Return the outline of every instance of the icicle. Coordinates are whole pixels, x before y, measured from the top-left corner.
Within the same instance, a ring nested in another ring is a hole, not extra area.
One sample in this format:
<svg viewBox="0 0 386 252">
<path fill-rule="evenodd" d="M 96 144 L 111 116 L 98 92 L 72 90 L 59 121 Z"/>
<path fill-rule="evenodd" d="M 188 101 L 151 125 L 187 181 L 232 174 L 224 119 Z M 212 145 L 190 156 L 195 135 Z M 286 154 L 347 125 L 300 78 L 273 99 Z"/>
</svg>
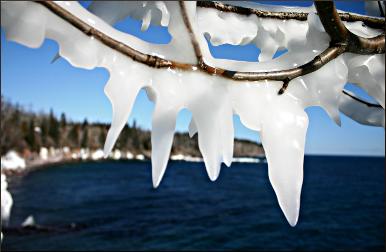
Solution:
<svg viewBox="0 0 386 252">
<path fill-rule="evenodd" d="M 147 69 L 149 67 L 139 64 L 135 64 L 122 55 L 112 52 L 112 58 L 106 61 L 105 65 L 110 71 L 110 78 L 105 88 L 105 92 L 107 96 L 112 104 L 113 118 L 110 128 L 108 132 L 104 149 L 105 157 L 107 157 L 111 151 L 122 129 L 127 122 L 136 97 L 141 88 L 151 84 L 151 75 L 148 74 Z"/>
<path fill-rule="evenodd" d="M 157 103 L 153 116 L 152 123 L 151 141 L 152 145 L 152 154 L 151 158 L 152 164 L 152 175 L 153 187 L 156 188 L 160 183 L 165 172 L 169 157 L 172 146 L 175 127 L 175 123 L 178 112 L 173 106 L 165 106 L 165 102 L 161 101 Z"/>
<path fill-rule="evenodd" d="M 197 132 L 197 127 L 192 117 L 192 121 L 191 119 L 188 129 L 190 138 L 191 137 L 192 138 Z"/>
<path fill-rule="evenodd" d="M 151 18 L 151 10 L 152 9 L 148 10 L 143 18 L 142 22 L 141 29 L 142 32 L 147 30 L 150 24 Z"/>
<path fill-rule="evenodd" d="M 161 20 L 160 23 L 163 26 L 167 26 L 169 25 L 170 17 L 170 13 L 169 13 L 167 8 L 164 2 L 162 1 L 156 1 L 155 4 L 156 8 L 160 10 L 162 14 Z"/>
<path fill-rule="evenodd" d="M 298 217 L 300 205 L 300 196 L 303 177 L 303 162 L 305 138 L 308 122 L 308 118 L 301 104 L 289 94 L 278 96 L 277 92 L 281 86 L 281 82 L 270 82 L 266 81 L 260 83 L 232 86 L 233 102 L 236 114 L 238 114 L 242 123 L 249 128 L 260 132 L 269 167 L 269 178 L 278 198 L 279 204 L 291 226 L 296 224 Z"/>
</svg>

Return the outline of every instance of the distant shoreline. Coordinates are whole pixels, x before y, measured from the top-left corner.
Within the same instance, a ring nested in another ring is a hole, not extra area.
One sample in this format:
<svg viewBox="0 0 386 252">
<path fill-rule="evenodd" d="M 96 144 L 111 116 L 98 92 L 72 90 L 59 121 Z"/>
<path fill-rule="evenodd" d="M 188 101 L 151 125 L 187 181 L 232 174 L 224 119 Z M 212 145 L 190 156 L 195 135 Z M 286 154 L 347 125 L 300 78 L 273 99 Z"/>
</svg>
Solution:
<svg viewBox="0 0 386 252">
<path fill-rule="evenodd" d="M 91 152 L 87 150 L 87 156 L 82 157 L 80 153 L 83 152 L 72 152 L 65 155 L 61 154 L 56 156 L 51 156 L 43 158 L 39 156 L 32 159 L 23 159 L 14 151 L 7 161 L 7 155 L 2 158 L 2 167 L 1 172 L 8 176 L 20 175 L 24 175 L 30 172 L 57 166 L 70 164 L 91 163 L 120 162 L 144 162 L 152 160 L 146 155 L 140 154 L 127 157 L 128 154 L 124 155 L 124 153 L 117 150 L 115 152 L 119 152 L 119 156 L 113 154 L 106 158 L 100 157 L 93 157 Z M 203 158 L 180 154 L 176 154 L 174 155 L 170 155 L 169 162 L 177 162 L 181 161 L 188 162 L 204 162 Z M 255 163 L 266 162 L 264 154 L 253 157 L 235 157 L 232 162 L 247 163 Z M 15 167 L 7 167 L 6 162 L 10 162 Z M 20 165 L 21 161 L 23 165 Z M 73 157 L 75 154 L 76 158 Z"/>
<path fill-rule="evenodd" d="M 79 159 L 65 158 L 49 158 L 45 160 L 39 158 L 31 161 L 26 161 L 26 164 L 24 168 L 10 169 L 2 168 L 1 172 L 8 176 L 21 176 L 37 170 L 40 170 L 52 167 L 63 165 L 86 163 L 97 163 L 120 162 L 147 162 L 152 160 L 145 156 L 144 155 L 144 159 L 138 159 L 134 158 L 130 159 L 126 158 L 121 158 L 117 159 L 112 157 L 97 159 L 93 159 L 89 158 L 85 159 L 77 158 Z M 266 163 L 266 158 L 262 155 L 263 156 L 251 157 L 235 157 L 232 163 Z M 194 157 L 179 155 L 171 155 L 168 162 L 204 162 L 201 157 Z M 385 156 L 367 156 L 363 155 L 359 156 L 349 155 L 338 155 L 316 154 L 306 154 L 305 157 L 335 157 L 358 158 L 385 158 Z"/>
</svg>

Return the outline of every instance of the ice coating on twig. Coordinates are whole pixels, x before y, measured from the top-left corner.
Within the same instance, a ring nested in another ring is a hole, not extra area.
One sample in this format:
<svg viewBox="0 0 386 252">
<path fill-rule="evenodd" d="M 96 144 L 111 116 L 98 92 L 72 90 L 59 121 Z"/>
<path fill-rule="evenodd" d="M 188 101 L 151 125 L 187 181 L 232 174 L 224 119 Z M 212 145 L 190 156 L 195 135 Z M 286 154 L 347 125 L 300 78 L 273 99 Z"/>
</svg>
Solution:
<svg viewBox="0 0 386 252">
<path fill-rule="evenodd" d="M 369 105 L 362 103 L 355 99 L 356 95 L 352 92 L 345 90 L 350 95 L 341 95 L 339 103 L 339 110 L 347 116 L 361 124 L 381 127 L 385 128 L 385 112 L 383 108 L 378 107 Z"/>
<path fill-rule="evenodd" d="M 272 81 L 240 82 L 209 75 L 199 71 L 187 71 L 153 68 L 137 62 L 104 45 L 92 37 L 87 36 L 39 4 L 28 2 L 6 2 L 1 4 L 2 24 L 6 31 L 7 38 L 31 47 L 37 47 L 41 45 L 45 37 L 58 41 L 60 54 L 74 66 L 89 69 L 105 67 L 111 75 L 104 90 L 112 104 L 113 120 L 107 136 L 104 152 L 106 156 L 111 151 L 120 132 L 127 121 L 139 90 L 145 88 L 150 99 L 156 103 L 152 123 L 152 178 L 154 187 L 159 186 L 167 166 L 178 112 L 185 108 L 192 112 L 192 119 L 189 129 L 190 136 L 198 134 L 199 147 L 210 179 L 217 180 L 222 162 L 229 166 L 232 160 L 234 131 L 232 116 L 237 113 L 245 126 L 260 133 L 267 158 L 269 169 L 268 175 L 282 210 L 290 225 L 295 226 L 299 216 L 301 190 L 303 178 L 303 162 L 305 139 L 308 122 L 304 109 L 310 106 L 321 106 L 339 124 L 339 109 L 357 121 L 375 125 L 384 125 L 384 109 L 370 110 L 368 118 L 358 117 L 357 111 L 369 112 L 342 95 L 344 84 L 349 81 L 361 86 L 384 107 L 384 55 L 360 55 L 344 54 L 312 73 L 292 80 L 286 92 L 280 96 L 276 95 L 283 82 Z M 250 71 L 283 70 L 306 63 L 328 47 L 329 39 L 316 15 L 309 14 L 308 21 L 303 23 L 248 17 L 244 19 L 232 14 L 214 15 L 211 10 L 198 10 L 194 3 L 186 3 L 188 18 L 192 24 L 193 31 L 198 40 L 206 63 L 231 70 Z M 198 63 L 177 2 L 157 3 L 139 5 L 134 4 L 123 14 L 92 7 L 101 12 L 99 18 L 75 2 L 58 2 L 59 5 L 105 34 L 141 52 L 187 63 Z M 114 29 L 111 25 L 128 15 L 141 20 L 145 17 L 144 28 L 150 24 L 167 24 L 173 39 L 168 45 L 154 45 Z M 216 59 L 211 56 L 204 34 L 220 44 L 227 43 L 241 44 L 254 43 L 262 47 L 261 62 L 244 62 Z M 200 25 L 200 17 L 212 23 L 222 18 L 222 25 L 236 26 L 246 21 L 249 25 L 237 31 L 230 29 L 223 29 L 218 32 L 214 24 L 207 28 Z M 377 29 L 362 28 L 357 24 L 349 24 L 348 29 L 369 36 L 380 33 Z M 276 59 L 272 59 L 273 52 L 287 47 L 288 53 Z M 250 20 L 257 20 L 255 24 Z"/>
<path fill-rule="evenodd" d="M 308 13 L 311 12 L 315 12 L 315 8 L 313 4 L 307 7 L 301 6 L 285 6 L 273 5 L 258 3 L 250 1 L 218 1 L 225 4 L 229 4 L 230 5 L 257 9 L 265 11 L 270 11 L 291 12 L 304 12 Z"/>
</svg>

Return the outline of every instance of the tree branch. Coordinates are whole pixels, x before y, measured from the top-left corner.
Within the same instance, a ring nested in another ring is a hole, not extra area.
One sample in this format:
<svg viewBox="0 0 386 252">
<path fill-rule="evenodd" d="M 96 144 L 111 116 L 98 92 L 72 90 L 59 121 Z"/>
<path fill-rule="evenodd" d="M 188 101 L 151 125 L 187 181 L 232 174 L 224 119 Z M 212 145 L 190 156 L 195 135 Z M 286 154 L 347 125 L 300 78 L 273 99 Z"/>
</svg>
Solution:
<svg viewBox="0 0 386 252">
<path fill-rule="evenodd" d="M 385 53 L 385 35 L 384 33 L 373 38 L 365 38 L 354 34 L 347 29 L 340 18 L 333 2 L 331 1 L 322 2 L 320 1 L 315 1 L 315 6 L 319 15 L 319 17 L 322 23 L 324 28 L 329 35 L 331 39 L 331 45 L 337 45 L 344 46 L 346 52 L 361 54 L 376 54 Z"/>
<path fill-rule="evenodd" d="M 202 66 L 204 63 L 201 49 L 198 42 L 195 37 L 192 26 L 189 20 L 185 4 L 183 1 L 179 1 L 179 5 L 180 7 L 181 13 L 184 23 L 184 24 L 188 31 L 193 48 L 194 49 L 198 64 L 199 64 L 200 68 L 204 68 Z"/>
<path fill-rule="evenodd" d="M 329 47 L 319 55 L 309 62 L 305 64 L 298 67 L 286 70 L 277 71 L 255 72 L 239 72 L 231 71 L 220 68 L 215 68 L 210 66 L 205 63 L 202 54 L 198 41 L 194 35 L 192 27 L 187 16 L 186 6 L 184 2 L 180 1 L 180 6 L 183 19 L 185 25 L 190 35 L 191 40 L 199 65 L 198 65 L 200 69 L 207 72 L 236 80 L 247 80 L 251 81 L 268 80 L 283 81 L 284 84 L 282 89 L 278 93 L 282 94 L 290 81 L 295 78 L 315 71 L 319 69 L 324 65 L 330 61 L 334 59 L 344 52 L 344 48 L 341 46 L 337 46 Z"/>
<path fill-rule="evenodd" d="M 238 6 L 234 6 L 218 2 L 208 1 L 197 1 L 197 7 L 216 9 L 223 12 L 227 12 L 236 13 L 242 15 L 255 15 L 259 17 L 285 20 L 292 19 L 300 21 L 306 21 L 307 19 L 308 13 L 300 12 L 284 12 L 266 11 Z M 373 17 L 358 15 L 350 13 L 338 13 L 342 21 L 352 22 L 361 21 L 366 25 L 371 28 L 384 29 L 385 25 L 385 20 L 381 18 L 377 18 Z"/>
<path fill-rule="evenodd" d="M 250 72 L 238 72 L 210 66 L 204 62 L 198 42 L 194 36 L 193 31 L 188 19 L 184 3 L 180 3 L 183 18 L 191 37 L 196 56 L 198 60 L 198 65 L 194 65 L 170 60 L 142 53 L 96 29 L 86 23 L 54 2 L 48 1 L 38 1 L 37 3 L 41 4 L 88 36 L 92 36 L 107 46 L 129 57 L 135 61 L 157 68 L 169 68 L 194 71 L 199 70 L 206 73 L 238 81 L 255 81 L 264 80 L 283 81 L 283 87 L 280 89 L 279 94 L 283 93 L 291 80 L 315 71 L 345 52 L 364 53 L 362 54 L 384 53 L 385 49 L 384 46 L 385 34 L 369 39 L 361 38 L 355 35 L 347 35 L 348 33 L 336 12 L 335 6 L 325 2 L 316 4 L 320 17 L 322 17 L 322 22 L 329 35 L 337 35 L 338 37 L 328 48 L 309 62 L 296 68 L 278 71 Z M 332 22 L 323 17 L 324 15 L 335 18 Z M 355 46 L 350 47 L 350 43 L 356 43 Z M 344 34 L 337 34 L 340 29 Z M 351 38 L 346 42 L 346 36 Z M 359 42 L 354 42 L 356 38 Z M 346 48 L 355 48 L 350 50 Z"/>
</svg>

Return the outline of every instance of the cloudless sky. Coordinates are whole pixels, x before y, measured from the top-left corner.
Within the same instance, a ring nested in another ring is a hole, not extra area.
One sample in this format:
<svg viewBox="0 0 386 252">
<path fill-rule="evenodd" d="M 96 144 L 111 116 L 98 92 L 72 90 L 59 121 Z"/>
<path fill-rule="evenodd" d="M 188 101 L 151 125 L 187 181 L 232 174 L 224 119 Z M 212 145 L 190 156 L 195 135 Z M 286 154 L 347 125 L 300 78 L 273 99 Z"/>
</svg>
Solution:
<svg viewBox="0 0 386 252">
<path fill-rule="evenodd" d="M 48 112 L 51 107 L 58 116 L 63 112 L 71 119 L 75 121 L 82 121 L 86 118 L 93 122 L 111 122 L 112 114 L 111 105 L 103 91 L 105 84 L 109 77 L 108 72 L 102 68 L 87 70 L 72 67 L 65 59 L 59 59 L 53 65 L 50 62 L 59 49 L 56 42 L 47 39 L 39 49 L 31 49 L 13 42 L 6 41 L 3 28 L 1 34 L 1 92 L 4 97 L 14 103 L 18 103 L 27 109 L 37 112 Z M 361 125 L 341 114 L 342 128 L 336 125 L 320 107 L 313 107 L 305 109 L 310 120 L 306 143 L 306 153 L 311 154 L 360 155 L 379 155 L 384 156 L 385 148 L 385 137 L 383 128 L 365 126 Z M 145 32 L 140 32 L 141 22 L 131 19 L 127 19 L 114 26 L 119 30 L 127 32 L 147 41 L 157 43 L 167 43 L 172 38 L 165 28 L 152 26 Z M 259 50 L 254 45 L 238 46 L 223 45 L 216 47 L 209 45 L 211 51 L 214 57 L 251 61 L 256 61 Z M 151 117 L 154 106 L 147 98 L 145 92 L 141 91 L 136 100 L 135 105 L 129 120 L 130 125 L 135 120 L 139 126 L 145 129 L 151 129 Z M 234 115 L 235 137 L 259 141 L 258 133 L 244 127 L 237 116 Z M 360 13 L 364 14 L 364 2 L 335 2 L 339 9 Z M 177 120 L 177 131 L 183 132 L 187 130 L 191 115 L 188 110 L 181 111 Z M 288 5 L 296 5 L 309 6 L 312 2 L 292 2 Z M 370 99 L 363 91 L 358 88 L 350 86 L 349 89 L 357 91 L 363 96 Z M 288 2 L 263 2 L 269 4 L 288 4 Z"/>
</svg>

